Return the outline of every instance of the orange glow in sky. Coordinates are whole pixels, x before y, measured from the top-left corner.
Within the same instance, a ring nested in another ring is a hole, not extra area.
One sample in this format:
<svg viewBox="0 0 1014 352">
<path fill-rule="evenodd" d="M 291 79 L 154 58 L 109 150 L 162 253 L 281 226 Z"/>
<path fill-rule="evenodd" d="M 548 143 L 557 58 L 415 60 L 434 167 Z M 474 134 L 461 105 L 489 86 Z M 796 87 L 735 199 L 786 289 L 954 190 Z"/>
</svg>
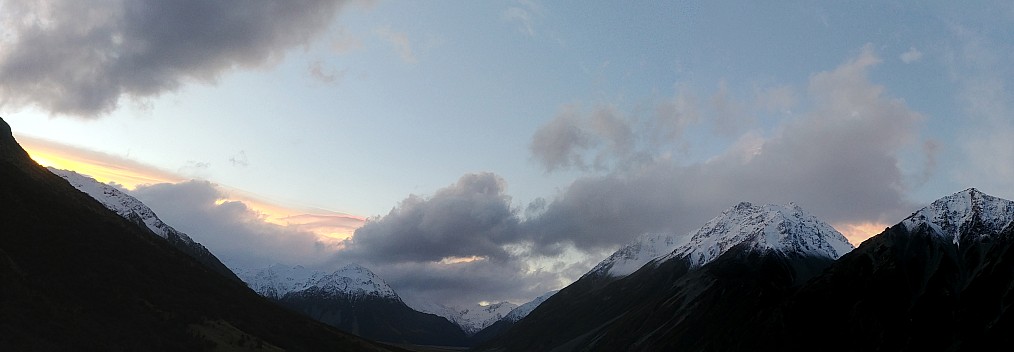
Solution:
<svg viewBox="0 0 1014 352">
<path fill-rule="evenodd" d="M 103 153 L 85 150 L 37 138 L 18 136 L 18 141 L 39 165 L 78 172 L 105 183 L 116 183 L 128 189 L 134 189 L 140 185 L 166 183 L 177 183 L 187 181 L 184 177 L 131 160 Z M 260 220 L 273 224 L 291 227 L 317 234 L 323 239 L 336 243 L 351 237 L 355 230 L 363 225 L 367 219 L 363 217 L 309 207 L 287 206 L 263 198 L 248 192 L 219 185 L 219 189 L 229 197 L 218 200 L 217 204 L 234 201 L 241 202 L 248 208 L 260 214 Z"/>
<path fill-rule="evenodd" d="M 843 234 L 853 245 L 858 247 L 863 241 L 884 231 L 889 225 L 884 223 L 866 222 L 860 222 L 856 223 L 844 223 L 834 224 L 833 227 Z"/>
<path fill-rule="evenodd" d="M 439 263 L 444 264 L 451 264 L 468 263 L 476 261 L 488 259 L 486 257 L 476 256 L 471 256 L 469 257 L 446 257 L 442 259 Z"/>
<path fill-rule="evenodd" d="M 281 205 L 276 202 L 267 201 L 243 191 L 222 187 L 231 196 L 227 199 L 222 199 L 218 202 L 238 201 L 243 203 L 250 209 L 261 214 L 263 221 L 278 225 L 292 227 L 305 231 L 311 232 L 325 238 L 339 241 L 350 238 L 356 229 L 361 227 L 367 220 L 363 217 L 320 209 L 296 209 L 299 207 L 289 207 Z"/>
<path fill-rule="evenodd" d="M 34 160 L 41 165 L 44 166 L 73 171 L 90 176 L 101 182 L 107 183 L 114 182 L 129 189 L 133 189 L 142 184 L 173 183 L 182 182 L 184 178 L 165 171 L 126 159 L 102 153 L 84 150 L 41 139 L 19 136 L 18 141 Z"/>
</svg>

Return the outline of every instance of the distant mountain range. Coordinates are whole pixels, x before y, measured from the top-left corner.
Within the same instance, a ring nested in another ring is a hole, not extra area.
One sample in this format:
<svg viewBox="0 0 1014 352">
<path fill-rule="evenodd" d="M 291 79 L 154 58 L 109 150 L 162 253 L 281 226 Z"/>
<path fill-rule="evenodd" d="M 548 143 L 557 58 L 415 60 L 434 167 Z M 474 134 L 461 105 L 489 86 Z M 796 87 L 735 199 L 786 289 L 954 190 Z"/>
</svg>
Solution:
<svg viewBox="0 0 1014 352">
<path fill-rule="evenodd" d="M 468 338 L 459 327 L 441 317 L 416 311 L 406 305 L 390 286 L 382 279 L 366 268 L 356 264 L 350 264 L 331 273 L 308 269 L 301 266 L 291 267 L 280 265 L 254 270 L 237 270 L 239 276 L 257 292 L 287 307 L 317 320 L 364 337 L 393 343 L 450 346 L 468 346 Z"/>
<path fill-rule="evenodd" d="M 686 235 L 650 233 L 619 249 L 569 286 L 519 306 L 508 303 L 462 308 L 416 303 L 412 305 L 438 314 L 423 313 L 407 305 L 387 283 L 365 267 L 353 263 L 331 273 L 278 265 L 262 269 L 229 271 L 208 249 L 161 221 L 148 207 L 122 191 L 77 173 L 41 168 L 15 141 L 7 124 L 0 119 L 0 327 L 0 350 L 179 350 L 401 351 L 386 342 L 430 351 L 449 348 L 416 346 L 470 346 L 476 351 L 972 351 L 1010 349 L 1014 321 L 1014 202 L 969 189 L 938 199 L 855 248 L 835 229 L 796 205 L 737 204 Z"/>
<path fill-rule="evenodd" d="M 648 235 L 616 252 L 576 282 L 560 291 L 507 331 L 478 348 L 482 351 L 651 351 L 668 350 L 691 351 L 876 351 L 974 351 L 1010 348 L 1013 319 L 1009 309 L 1014 299 L 1014 225 L 1014 202 L 989 196 L 970 188 L 932 203 L 853 250 L 840 233 L 796 206 L 738 204 L 679 241 L 664 235 Z M 627 268 L 644 263 L 632 273 Z"/>
<path fill-rule="evenodd" d="M 278 264 L 263 269 L 235 269 L 239 277 L 258 293 L 313 318 L 350 332 L 381 341 L 411 344 L 454 346 L 467 346 L 477 342 L 471 337 L 481 330 L 504 319 L 515 321 L 523 317 L 541 302 L 542 297 L 523 305 L 524 309 L 506 302 L 464 309 L 449 307 L 433 303 L 426 304 L 424 309 L 417 309 L 406 304 L 385 281 L 366 268 L 356 264 L 350 264 L 332 273 L 309 269 L 302 266 L 291 267 Z"/>
<path fill-rule="evenodd" d="M 236 269 L 235 273 L 224 265 L 204 246 L 162 221 L 149 207 L 120 189 L 72 171 L 48 168 L 49 171 L 65 179 L 78 190 L 87 194 L 118 215 L 164 239 L 172 245 L 222 275 L 246 283 L 259 294 L 325 323 L 365 337 L 397 343 L 466 346 L 474 342 L 468 337 L 498 321 L 518 306 L 505 302 L 465 309 L 430 304 L 429 307 L 439 307 L 434 311 L 414 310 L 405 306 L 401 299 L 387 283 L 364 267 L 352 264 L 330 273 L 298 266 L 292 267 L 277 265 L 262 269 Z M 514 312 L 513 321 L 523 316 L 520 312 Z M 446 321 L 430 316 L 425 313 L 443 317 Z"/>
<path fill-rule="evenodd" d="M 412 308 L 422 312 L 433 314 L 444 317 L 461 328 L 467 336 L 471 336 L 483 329 L 502 319 L 518 306 L 509 302 L 504 301 L 485 305 L 475 304 L 469 307 L 449 306 L 431 302 L 406 302 Z"/>
</svg>

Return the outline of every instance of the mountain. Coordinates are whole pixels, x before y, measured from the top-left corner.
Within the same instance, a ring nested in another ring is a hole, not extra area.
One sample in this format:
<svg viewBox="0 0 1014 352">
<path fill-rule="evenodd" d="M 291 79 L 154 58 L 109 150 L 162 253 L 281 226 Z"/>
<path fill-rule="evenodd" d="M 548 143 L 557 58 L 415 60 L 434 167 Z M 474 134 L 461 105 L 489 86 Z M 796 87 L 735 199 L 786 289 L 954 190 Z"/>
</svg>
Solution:
<svg viewBox="0 0 1014 352">
<path fill-rule="evenodd" d="M 493 323 L 486 326 L 471 335 L 472 344 L 477 344 L 485 342 L 501 334 L 529 314 L 546 300 L 560 290 L 555 290 L 546 293 L 532 300 L 514 308 L 501 318 Z"/>
<path fill-rule="evenodd" d="M 1000 233 L 1014 221 L 1014 202 L 995 197 L 985 194 L 973 187 L 935 201 L 928 206 L 914 213 L 900 223 L 910 232 L 917 231 L 920 226 L 926 226 L 932 229 L 931 233 L 957 244 L 982 241 L 983 237 L 993 237 Z"/>
<path fill-rule="evenodd" d="M 767 317 L 784 297 L 852 248 L 844 237 L 828 225 L 794 205 L 755 205 L 745 202 L 732 207 L 689 234 L 670 252 L 653 259 L 629 275 L 618 278 L 593 270 L 574 283 L 554 295 L 500 336 L 480 346 L 478 350 L 514 351 L 537 350 L 617 350 L 640 351 L 667 350 L 724 350 L 750 347 L 734 338 Z M 605 261 L 617 258 L 616 253 Z"/>
<path fill-rule="evenodd" d="M 0 341 L 0 350 L 77 351 L 144 350 L 148 351 L 265 350 L 315 351 L 324 350 L 367 351 L 398 350 L 348 334 L 293 313 L 262 298 L 239 282 L 226 278 L 137 224 L 119 216 L 88 195 L 34 162 L 14 139 L 9 126 L 0 119 L 0 206 Z"/>
<path fill-rule="evenodd" d="M 401 302 L 400 298 L 386 282 L 371 271 L 357 264 L 349 264 L 330 274 L 325 275 L 319 279 L 310 287 L 300 291 L 313 290 L 318 290 L 334 295 L 342 295 L 354 299 L 376 298 Z"/>
<path fill-rule="evenodd" d="M 512 310 L 505 316 L 501 320 L 505 321 L 516 322 L 525 317 L 550 297 L 560 290 L 555 290 L 546 293 L 528 302 L 519 306 Z"/>
<path fill-rule="evenodd" d="M 500 320 L 516 308 L 517 305 L 505 301 L 484 305 L 476 304 L 468 308 L 451 306 L 447 306 L 435 303 L 418 303 L 416 302 L 408 303 L 412 308 L 425 313 L 434 314 L 445 318 L 461 328 L 467 336 L 471 336 Z"/>
<path fill-rule="evenodd" d="M 261 269 L 253 269 L 233 268 L 233 270 L 242 281 L 246 282 L 249 287 L 259 294 L 268 298 L 275 299 L 279 299 L 289 292 L 297 291 L 305 289 L 311 286 L 327 274 L 319 270 L 312 270 L 298 265 L 292 267 L 280 264 L 277 264 Z"/>
<path fill-rule="evenodd" d="M 843 257 L 785 302 L 781 319 L 771 319 L 785 328 L 770 332 L 773 340 L 766 343 L 794 350 L 805 350 L 817 340 L 838 342 L 824 350 L 963 351 L 994 350 L 999 346 L 1011 347 L 1010 333 L 1014 328 L 1011 306 L 1014 301 L 1014 225 L 1014 202 L 986 195 L 975 189 L 968 189 L 936 201 L 862 244 L 859 248 Z"/>
<path fill-rule="evenodd" d="M 193 257 L 216 272 L 231 279 L 239 281 L 238 277 L 204 246 L 194 241 L 186 234 L 177 230 L 166 224 L 148 207 L 140 201 L 117 188 L 100 182 L 90 177 L 71 171 L 48 167 L 49 171 L 65 179 L 78 190 L 87 194 L 101 203 L 108 209 L 128 220 L 151 231 L 151 233 L 167 240 L 170 244 Z"/>
<path fill-rule="evenodd" d="M 417 311 L 407 306 L 395 292 L 381 279 L 367 269 L 355 264 L 351 264 L 331 274 L 325 275 L 307 288 L 286 293 L 278 302 L 282 305 L 325 323 L 370 339 L 401 344 L 446 346 L 466 346 L 467 342 L 464 332 L 455 325 L 442 317 Z"/>
<path fill-rule="evenodd" d="M 381 278 L 366 268 L 356 264 L 350 264 L 331 273 L 310 269 L 300 266 L 291 267 L 279 265 L 257 270 L 237 270 L 237 274 L 254 290 L 286 307 L 329 325 L 372 339 L 401 344 L 453 346 L 465 346 L 467 342 L 464 332 L 456 325 L 442 317 L 417 311 L 407 306 L 391 287 Z"/>
<path fill-rule="evenodd" d="M 677 241 L 682 237 L 674 234 L 660 233 L 651 233 L 642 235 L 630 244 L 625 245 L 591 269 L 586 275 L 594 277 L 621 277 L 629 275 L 650 261 L 658 257 L 672 252 L 681 242 Z"/>
</svg>

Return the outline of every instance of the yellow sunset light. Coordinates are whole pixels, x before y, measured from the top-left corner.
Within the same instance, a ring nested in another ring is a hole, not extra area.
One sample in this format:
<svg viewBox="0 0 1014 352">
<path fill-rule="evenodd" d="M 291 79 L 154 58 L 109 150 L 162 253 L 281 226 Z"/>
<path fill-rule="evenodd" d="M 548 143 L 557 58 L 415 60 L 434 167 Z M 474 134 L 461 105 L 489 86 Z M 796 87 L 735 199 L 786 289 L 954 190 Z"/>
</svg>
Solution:
<svg viewBox="0 0 1014 352">
<path fill-rule="evenodd" d="M 843 234 L 853 245 L 858 247 L 863 241 L 884 231 L 889 225 L 885 223 L 871 222 L 859 222 L 855 223 L 842 223 L 834 224 L 833 227 Z"/>
</svg>

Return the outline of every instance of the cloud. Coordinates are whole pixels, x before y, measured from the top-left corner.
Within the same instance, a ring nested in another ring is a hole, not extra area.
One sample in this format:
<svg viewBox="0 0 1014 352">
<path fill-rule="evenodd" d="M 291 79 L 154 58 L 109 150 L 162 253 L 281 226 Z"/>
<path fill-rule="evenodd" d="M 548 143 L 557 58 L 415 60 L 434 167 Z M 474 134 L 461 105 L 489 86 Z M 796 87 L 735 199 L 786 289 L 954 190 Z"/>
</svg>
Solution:
<svg viewBox="0 0 1014 352">
<path fill-rule="evenodd" d="M 334 19 L 343 2 L 335 0 L 270 1 L 251 2 L 239 0 L 205 1 L 112 0 L 94 3 L 69 0 L 37 1 L 8 1 L 1 2 L 0 23 L 3 29 L 0 41 L 0 106 L 37 106 L 52 113 L 96 117 L 115 109 L 122 98 L 142 99 L 156 96 L 193 82 L 213 83 L 221 74 L 235 68 L 260 67 L 278 62 L 289 48 L 307 44 Z"/>
<path fill-rule="evenodd" d="M 331 49 L 338 54 L 344 54 L 363 48 L 363 43 L 359 38 L 351 34 L 346 32 L 344 28 L 340 28 L 337 32 L 337 34 L 331 41 Z"/>
<path fill-rule="evenodd" d="M 767 203 L 795 202 L 831 223 L 878 222 L 887 219 L 898 219 L 913 208 L 905 199 L 905 176 L 899 168 L 899 155 L 908 150 L 932 152 L 932 147 L 924 148 L 917 130 L 923 117 L 906 106 L 902 100 L 886 96 L 883 87 L 870 82 L 866 74 L 881 61 L 867 45 L 860 54 L 832 70 L 814 74 L 810 78 L 805 97 L 808 109 L 767 131 L 755 131 L 745 134 L 726 151 L 703 162 L 689 163 L 671 159 L 671 150 L 653 144 L 637 153 L 641 161 L 635 164 L 615 163 L 618 167 L 605 174 L 578 179 L 547 205 L 538 217 L 525 221 L 524 230 L 536 243 L 535 249 L 549 256 L 570 244 L 588 252 L 612 248 L 646 232 L 661 231 L 685 233 L 699 226 L 722 210 L 740 201 Z M 544 150 L 533 148 L 533 154 L 547 166 L 566 167 L 566 163 L 545 161 L 574 160 L 576 148 L 559 148 L 554 159 L 546 159 Z M 560 125 L 561 115 L 573 122 L 581 119 L 559 114 L 545 126 Z M 543 127 L 533 138 L 533 144 L 546 137 L 538 134 L 561 129 Z"/>
<path fill-rule="evenodd" d="M 731 136 L 736 135 L 751 127 L 755 120 L 752 115 L 746 113 L 743 108 L 736 100 L 731 97 L 727 84 L 724 80 L 719 83 L 718 89 L 715 94 L 711 97 L 711 107 L 714 130 L 720 135 Z"/>
<path fill-rule="evenodd" d="M 344 76 L 344 71 L 336 71 L 332 69 L 325 68 L 323 64 L 319 61 L 312 61 L 308 67 L 308 72 L 313 79 L 319 82 L 327 84 L 334 83 Z"/>
<path fill-rule="evenodd" d="M 797 94 L 792 87 L 786 86 L 777 86 L 764 89 L 757 92 L 756 97 L 755 106 L 763 111 L 770 112 L 788 112 L 797 106 L 798 100 Z"/>
<path fill-rule="evenodd" d="M 392 45 L 403 62 L 411 64 L 416 63 L 417 59 L 413 51 L 411 43 L 405 33 L 396 31 L 388 27 L 382 27 L 375 30 L 375 34 Z"/>
<path fill-rule="evenodd" d="M 585 130 L 584 123 L 575 108 L 569 106 L 548 123 L 535 132 L 529 147 L 533 157 L 548 171 L 553 171 L 557 169 L 565 169 L 573 167 L 581 169 L 587 168 L 582 152 L 593 145 L 592 139 Z"/>
<path fill-rule="evenodd" d="M 363 257 L 375 263 L 382 262 L 398 263 L 403 262 L 437 262 L 449 257 L 478 257 L 504 259 L 510 255 L 502 246 L 517 241 L 519 220 L 516 209 L 512 208 L 509 197 L 505 193 L 506 183 L 499 177 L 489 173 L 463 175 L 455 184 L 437 191 L 433 196 L 426 198 L 412 194 L 383 217 L 367 221 L 346 244 L 348 254 Z"/>
<path fill-rule="evenodd" d="M 866 73 L 881 61 L 868 45 L 860 54 L 832 70 L 812 75 L 804 97 L 808 110 L 784 120 L 770 131 L 746 132 L 724 152 L 703 162 L 687 163 L 671 158 L 673 148 L 679 148 L 689 130 L 715 131 L 714 125 L 720 109 L 699 110 L 695 95 L 686 90 L 659 104 L 655 114 L 641 117 L 602 104 L 586 112 L 575 106 L 567 106 L 534 133 L 530 147 L 533 158 L 549 171 L 572 168 L 600 173 L 579 178 L 551 201 L 540 199 L 526 206 L 523 219 L 506 194 L 504 181 L 492 174 L 470 174 L 430 197 L 410 196 L 384 217 L 374 219 L 358 230 L 339 255 L 346 260 L 368 260 L 393 283 L 425 294 L 440 295 L 440 283 L 447 278 L 484 280 L 496 275 L 542 288 L 589 267 L 569 259 L 563 267 L 543 268 L 540 275 L 518 277 L 517 268 L 527 268 L 534 258 L 553 261 L 574 252 L 583 253 L 585 259 L 616 248 L 645 232 L 663 231 L 681 234 L 689 232 L 726 208 L 743 200 L 764 203 L 796 202 L 832 223 L 878 223 L 881 218 L 896 218 L 911 209 L 904 199 L 904 178 L 896 156 L 907 147 L 921 150 L 917 131 L 921 116 L 907 108 L 901 100 L 885 96 L 883 87 L 870 83 Z M 794 90 L 778 87 L 776 107 L 781 108 L 796 104 Z M 438 262 L 448 257 L 481 259 L 452 268 Z M 719 103 L 741 109 L 758 105 L 737 103 L 719 90 Z M 428 275 L 408 268 L 411 262 L 431 268 Z M 493 265 L 513 269 L 500 273 L 484 266 Z M 412 278 L 425 278 L 430 285 L 409 283 Z M 739 121 L 750 121 L 749 117 L 736 116 Z M 460 290 L 464 285 L 447 285 Z"/>
<path fill-rule="evenodd" d="M 249 166 L 249 161 L 247 156 L 244 150 L 240 150 L 239 152 L 229 158 L 229 162 L 236 167 L 245 167 Z"/>
<path fill-rule="evenodd" d="M 914 47 L 910 47 L 909 50 L 899 55 L 899 59 L 904 63 L 909 64 L 918 61 L 923 57 L 923 53 L 918 50 Z"/>
<path fill-rule="evenodd" d="M 586 113 L 575 106 L 564 107 L 551 121 L 537 130 L 534 134 L 529 146 L 533 159 L 539 163 L 548 171 L 569 169 L 588 170 L 605 170 L 636 162 L 640 158 L 639 149 L 645 141 L 637 121 L 608 105 L 600 105 Z M 651 131 L 666 133 L 682 133 L 678 120 L 678 112 L 660 110 L 657 122 L 666 126 L 648 127 Z"/>
<path fill-rule="evenodd" d="M 180 183 L 168 183 L 140 186 L 129 193 L 154 210 L 162 220 L 206 246 L 228 265 L 242 267 L 265 267 L 274 263 L 311 265 L 324 262 L 340 247 L 340 241 L 327 239 L 297 226 L 291 227 L 265 222 L 266 215 L 254 210 L 241 201 L 227 200 L 229 196 L 212 183 L 205 181 L 189 181 Z"/>
<path fill-rule="evenodd" d="M 426 301 L 460 305 L 471 305 L 483 300 L 491 301 L 510 300 L 521 302 L 570 282 L 574 278 L 563 275 L 572 263 L 549 259 L 556 270 L 548 270 L 531 261 L 537 257 L 528 251 L 530 241 L 520 232 L 521 218 L 506 192 L 506 182 L 492 173 L 465 174 L 455 183 L 439 190 L 430 196 L 410 195 L 384 216 L 368 220 L 349 240 L 344 241 L 344 248 L 335 255 L 332 267 L 353 261 L 368 266 L 384 278 L 404 297 L 411 301 Z M 584 262 L 579 270 L 587 270 Z"/>
<path fill-rule="evenodd" d="M 519 31 L 529 36 L 536 36 L 535 23 L 537 19 L 543 16 L 544 10 L 540 3 L 530 0 L 517 0 L 514 5 L 509 7 L 503 12 L 502 17 L 505 21 L 516 23 Z"/>
<path fill-rule="evenodd" d="M 544 293 L 561 288 L 561 282 L 569 283 L 573 278 L 563 281 L 561 275 L 555 272 L 541 271 L 528 272 L 529 266 L 519 260 L 480 260 L 471 262 L 455 264 L 427 263 L 416 263 L 370 267 L 381 276 L 403 297 L 410 302 L 435 302 L 447 305 L 470 306 L 482 301 L 498 302 L 508 300 L 519 304 Z"/>
<path fill-rule="evenodd" d="M 307 214 L 303 213 L 291 215 L 282 216 L 276 219 L 266 219 L 267 222 L 280 223 L 288 227 L 302 231 L 307 231 L 337 239 L 343 240 L 349 238 L 353 232 L 364 224 L 364 219 L 358 217 L 345 214 L 328 212 L 323 212 L 318 214 Z"/>
<path fill-rule="evenodd" d="M 211 167 L 211 163 L 202 161 L 188 160 L 185 164 L 178 169 L 178 173 L 182 175 L 186 175 L 192 178 L 207 178 L 207 176 Z"/>
<path fill-rule="evenodd" d="M 956 180 L 968 187 L 978 187 L 998 196 L 1013 197 L 1014 193 L 1005 191 L 1014 188 L 1014 165 L 1006 161 L 1014 159 L 1014 123 L 1010 118 L 1014 112 L 1014 97 L 1009 87 L 1014 84 L 1014 72 L 1008 64 L 1014 46 L 1007 44 L 1004 38 L 989 37 L 987 32 L 954 25 L 952 29 L 952 40 L 959 44 L 951 49 L 946 61 L 952 78 L 958 88 L 957 101 L 963 109 L 964 128 L 958 131 L 958 143 L 962 156 L 958 167 L 954 167 Z"/>
<path fill-rule="evenodd" d="M 163 170 L 123 157 L 67 145 L 44 139 L 22 135 L 18 135 L 17 140 L 29 153 L 33 159 L 44 166 L 52 166 L 60 169 L 71 170 L 88 175 L 102 182 L 113 182 L 127 188 L 133 188 L 138 185 L 145 184 L 181 182 L 185 179 L 176 174 Z"/>
</svg>

